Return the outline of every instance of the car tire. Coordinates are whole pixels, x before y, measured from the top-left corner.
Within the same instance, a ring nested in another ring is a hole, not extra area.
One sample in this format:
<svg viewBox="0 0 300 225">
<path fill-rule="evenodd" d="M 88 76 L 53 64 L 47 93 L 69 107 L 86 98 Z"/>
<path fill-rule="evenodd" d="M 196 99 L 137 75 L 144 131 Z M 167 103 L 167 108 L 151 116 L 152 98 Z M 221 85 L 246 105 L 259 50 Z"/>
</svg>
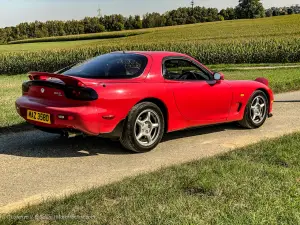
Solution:
<svg viewBox="0 0 300 225">
<path fill-rule="evenodd" d="M 162 112 L 159 107 L 155 104 L 151 102 L 143 102 L 134 106 L 130 112 L 125 122 L 122 134 L 120 140 L 122 146 L 128 150 L 138 153 L 148 152 L 154 149 L 160 142 L 163 136 L 165 127 L 164 117 Z"/>
<path fill-rule="evenodd" d="M 249 129 L 255 129 L 261 127 L 265 122 L 267 118 L 269 110 L 269 100 L 265 93 L 261 90 L 257 90 L 251 96 L 245 109 L 243 120 L 242 120 L 237 123 L 243 127 Z"/>
</svg>

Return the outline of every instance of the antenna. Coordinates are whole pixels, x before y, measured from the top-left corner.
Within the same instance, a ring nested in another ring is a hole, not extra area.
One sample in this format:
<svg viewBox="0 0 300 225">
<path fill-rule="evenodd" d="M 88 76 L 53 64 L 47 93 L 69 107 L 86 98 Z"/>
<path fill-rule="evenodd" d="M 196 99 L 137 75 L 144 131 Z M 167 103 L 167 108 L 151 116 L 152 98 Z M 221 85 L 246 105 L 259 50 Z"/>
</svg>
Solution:
<svg viewBox="0 0 300 225">
<path fill-rule="evenodd" d="M 192 12 L 193 14 L 195 2 L 193 1 L 195 0 L 192 0 L 191 3 L 192 8 Z"/>
<path fill-rule="evenodd" d="M 192 9 L 193 9 L 195 4 L 194 0 L 192 0 L 191 3 Z"/>
<path fill-rule="evenodd" d="M 102 16 L 101 9 L 99 6 L 97 10 L 98 14 L 98 17 L 101 17 Z"/>
</svg>

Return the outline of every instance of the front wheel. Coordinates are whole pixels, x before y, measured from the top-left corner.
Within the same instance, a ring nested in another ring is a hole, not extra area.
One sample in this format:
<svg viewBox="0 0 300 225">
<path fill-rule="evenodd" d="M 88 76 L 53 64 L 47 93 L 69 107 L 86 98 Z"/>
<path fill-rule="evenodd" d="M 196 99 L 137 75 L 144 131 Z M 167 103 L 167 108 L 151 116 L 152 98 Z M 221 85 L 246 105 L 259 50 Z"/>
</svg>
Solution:
<svg viewBox="0 0 300 225">
<path fill-rule="evenodd" d="M 258 90 L 253 93 L 246 107 L 243 120 L 238 123 L 243 127 L 247 128 L 252 129 L 258 128 L 262 126 L 266 120 L 268 114 L 269 108 L 269 102 L 268 98 L 264 92 L 259 90 Z"/>
<path fill-rule="evenodd" d="M 149 102 L 142 102 L 133 107 L 127 118 L 122 135 L 120 141 L 124 148 L 139 153 L 151 151 L 153 149 L 158 145 L 162 138 L 164 133 L 164 117 L 159 107 L 153 103 Z"/>
</svg>

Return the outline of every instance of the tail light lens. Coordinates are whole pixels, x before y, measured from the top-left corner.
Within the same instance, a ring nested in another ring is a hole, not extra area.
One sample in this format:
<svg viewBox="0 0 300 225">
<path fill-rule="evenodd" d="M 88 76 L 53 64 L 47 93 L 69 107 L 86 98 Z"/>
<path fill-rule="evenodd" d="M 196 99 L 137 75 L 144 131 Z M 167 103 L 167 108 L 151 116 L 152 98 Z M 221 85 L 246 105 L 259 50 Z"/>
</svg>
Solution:
<svg viewBox="0 0 300 225">
<path fill-rule="evenodd" d="M 22 95 L 26 95 L 27 94 L 29 90 L 31 85 L 30 84 L 29 82 L 24 82 L 22 85 Z"/>
<path fill-rule="evenodd" d="M 96 91 L 94 89 L 86 87 L 83 83 L 79 84 L 81 86 L 65 86 L 61 84 L 54 83 L 46 81 L 42 81 L 38 80 L 39 81 L 33 80 L 35 81 L 28 81 L 23 83 L 22 86 L 22 93 L 23 95 L 27 95 L 31 86 L 40 86 L 44 87 L 45 86 L 47 87 L 59 89 L 64 91 L 66 97 L 70 99 L 76 100 L 89 101 L 97 100 L 98 99 L 98 95 Z"/>
<path fill-rule="evenodd" d="M 91 101 L 96 100 L 98 99 L 98 95 L 96 91 L 94 89 L 90 88 L 71 87 L 67 87 L 65 90 L 65 95 L 66 97 L 71 99 L 78 100 Z"/>
</svg>

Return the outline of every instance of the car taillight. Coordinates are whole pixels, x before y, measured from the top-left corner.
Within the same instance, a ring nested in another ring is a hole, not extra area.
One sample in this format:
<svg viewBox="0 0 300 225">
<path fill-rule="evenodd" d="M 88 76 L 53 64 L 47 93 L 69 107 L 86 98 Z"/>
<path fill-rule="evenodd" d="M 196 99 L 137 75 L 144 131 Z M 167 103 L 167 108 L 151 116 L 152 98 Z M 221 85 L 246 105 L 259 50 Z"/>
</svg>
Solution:
<svg viewBox="0 0 300 225">
<path fill-rule="evenodd" d="M 31 85 L 30 84 L 29 82 L 24 82 L 22 85 L 22 95 L 27 94 Z"/>
<path fill-rule="evenodd" d="M 67 87 L 65 90 L 65 96 L 68 98 L 76 100 L 91 101 L 96 100 L 98 99 L 98 95 L 96 91 L 94 89 L 90 88 L 72 87 Z"/>
</svg>

